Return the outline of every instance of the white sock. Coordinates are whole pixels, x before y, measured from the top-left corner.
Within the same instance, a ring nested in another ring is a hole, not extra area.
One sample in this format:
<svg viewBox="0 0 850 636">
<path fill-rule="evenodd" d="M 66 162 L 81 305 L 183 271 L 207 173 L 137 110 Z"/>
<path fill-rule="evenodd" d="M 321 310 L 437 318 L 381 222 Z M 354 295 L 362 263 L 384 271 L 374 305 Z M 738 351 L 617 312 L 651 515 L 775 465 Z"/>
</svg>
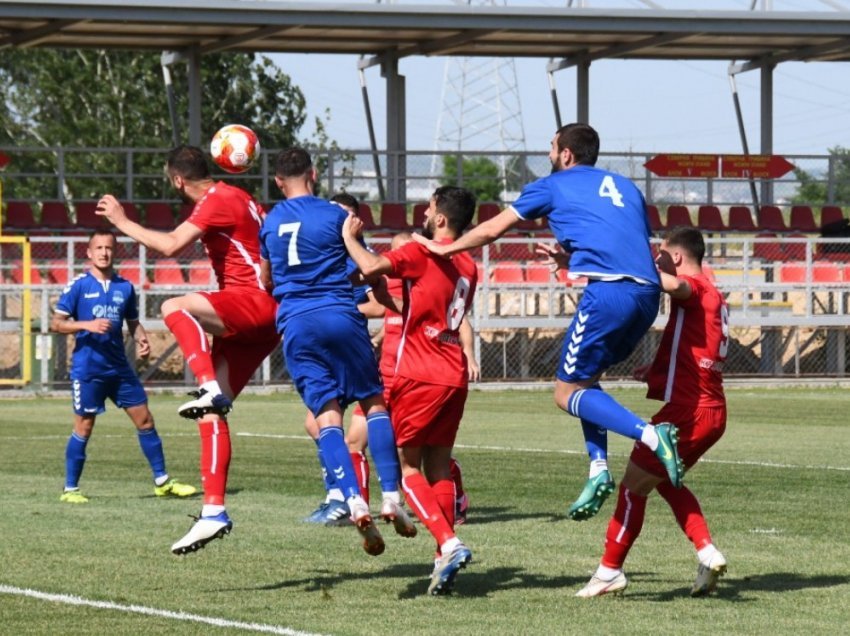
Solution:
<svg viewBox="0 0 850 636">
<path fill-rule="evenodd" d="M 654 425 L 646 425 L 642 432 L 640 441 L 647 446 L 653 451 L 657 449 L 659 442 L 657 432 Z"/>
<path fill-rule="evenodd" d="M 201 515 L 203 517 L 212 517 L 225 512 L 225 505 L 214 505 L 204 504 L 202 508 Z"/>
<path fill-rule="evenodd" d="M 201 390 L 205 390 L 209 393 L 213 395 L 218 395 L 222 393 L 221 388 L 219 384 L 216 380 L 210 380 L 212 381 L 205 382 L 199 387 Z"/>
<path fill-rule="evenodd" d="M 598 459 L 590 461 L 589 478 L 592 479 L 597 476 L 601 473 L 608 470 L 608 465 L 606 459 Z"/>
<path fill-rule="evenodd" d="M 698 560 L 702 564 L 707 566 L 710 565 L 711 561 L 714 556 L 718 551 L 716 547 L 710 544 L 697 551 Z"/>
<path fill-rule="evenodd" d="M 457 546 L 461 545 L 461 541 L 456 537 L 452 537 L 454 538 L 449 539 L 440 546 L 441 555 L 445 556 L 450 554 Z"/>
<path fill-rule="evenodd" d="M 600 564 L 595 572 L 595 576 L 600 579 L 604 581 L 611 581 L 617 576 L 622 573 L 622 570 L 617 568 L 610 568 L 601 564 Z"/>
<path fill-rule="evenodd" d="M 400 493 L 396 490 L 397 491 L 385 491 L 382 493 L 383 501 L 388 499 L 392 501 L 396 504 L 400 505 L 401 503 Z"/>
<path fill-rule="evenodd" d="M 345 498 L 340 488 L 331 488 L 328 492 L 326 500 L 328 502 L 333 501 L 337 501 L 344 502 Z"/>
<path fill-rule="evenodd" d="M 161 486 L 168 482 L 170 478 L 168 474 L 167 474 L 155 479 L 155 485 L 157 486 Z"/>
</svg>

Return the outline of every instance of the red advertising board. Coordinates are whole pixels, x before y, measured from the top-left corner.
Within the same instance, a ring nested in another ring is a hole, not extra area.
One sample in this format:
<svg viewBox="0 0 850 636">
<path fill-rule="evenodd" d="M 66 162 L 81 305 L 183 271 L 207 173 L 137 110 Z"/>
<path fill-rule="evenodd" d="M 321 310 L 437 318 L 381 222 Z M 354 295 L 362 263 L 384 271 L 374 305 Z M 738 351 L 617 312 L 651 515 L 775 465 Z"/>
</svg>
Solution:
<svg viewBox="0 0 850 636">
<path fill-rule="evenodd" d="M 721 155 L 721 177 L 728 178 L 743 178 L 772 179 L 779 178 L 794 169 L 794 165 L 787 161 L 784 157 L 776 155 Z"/>
<path fill-rule="evenodd" d="M 740 178 L 773 179 L 781 177 L 793 169 L 795 166 L 779 155 L 721 155 L 699 154 L 658 154 L 643 165 L 650 171 L 659 177 L 722 178 Z"/>
<path fill-rule="evenodd" d="M 658 176 L 667 177 L 683 177 L 706 178 L 717 177 L 719 169 L 718 164 L 720 158 L 716 155 L 694 154 L 659 154 L 654 157 L 644 164 L 647 169 Z"/>
</svg>

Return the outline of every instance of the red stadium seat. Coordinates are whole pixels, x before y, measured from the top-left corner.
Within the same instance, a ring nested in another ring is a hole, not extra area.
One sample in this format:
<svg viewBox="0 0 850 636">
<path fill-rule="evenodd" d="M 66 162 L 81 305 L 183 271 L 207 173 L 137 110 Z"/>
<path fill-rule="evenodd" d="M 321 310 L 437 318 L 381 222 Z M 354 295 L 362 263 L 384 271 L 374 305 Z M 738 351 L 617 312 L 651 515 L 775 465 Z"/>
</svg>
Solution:
<svg viewBox="0 0 850 636">
<path fill-rule="evenodd" d="M 363 223 L 364 227 L 364 230 L 373 230 L 376 226 L 372 212 L 371 206 L 369 204 L 361 202 L 359 206 L 358 216 Z"/>
<path fill-rule="evenodd" d="M 7 275 L 10 281 L 15 284 L 24 284 L 24 274 L 21 260 L 15 260 L 10 262 L 10 269 L 7 271 Z M 30 285 L 39 285 L 43 283 L 43 281 L 40 270 L 35 265 L 31 263 L 30 274 Z"/>
<path fill-rule="evenodd" d="M 745 206 L 731 206 L 729 210 L 729 220 L 728 227 L 729 231 L 748 232 L 755 233 L 757 228 L 753 220 L 751 212 L 749 208 Z"/>
<path fill-rule="evenodd" d="M 480 224 L 498 215 L 501 211 L 501 207 L 496 203 L 482 203 L 478 205 L 477 224 Z"/>
<path fill-rule="evenodd" d="M 536 283 L 549 283 L 552 279 L 552 274 L 547 265 L 534 263 L 527 266 L 525 270 L 525 278 L 527 282 Z"/>
<path fill-rule="evenodd" d="M 70 230 L 74 228 L 69 216 L 67 208 L 63 202 L 53 201 L 43 202 L 41 214 L 41 224 L 46 228 L 52 230 Z"/>
<path fill-rule="evenodd" d="M 153 280 L 155 284 L 162 285 L 185 285 L 185 281 L 181 267 L 177 259 L 165 258 L 153 261 Z"/>
<path fill-rule="evenodd" d="M 121 262 L 117 266 L 117 274 L 137 286 L 142 284 L 141 269 L 139 261 L 135 260 L 129 260 Z"/>
<path fill-rule="evenodd" d="M 75 228 L 88 231 L 100 228 L 106 228 L 110 227 L 110 223 L 103 217 L 97 215 L 95 211 L 97 203 L 93 201 L 83 201 L 75 203 L 76 211 L 76 221 Z"/>
<path fill-rule="evenodd" d="M 780 282 L 785 283 L 802 283 L 806 282 L 806 267 L 805 263 L 784 263 L 780 269 Z"/>
<path fill-rule="evenodd" d="M 787 228 L 780 208 L 775 206 L 761 206 L 759 211 L 758 222 L 758 229 L 771 232 L 786 232 Z"/>
<path fill-rule="evenodd" d="M 189 262 L 188 273 L 188 281 L 191 285 L 201 287 L 206 287 L 215 282 L 214 272 L 210 264 L 209 260 L 203 259 L 196 259 Z"/>
<path fill-rule="evenodd" d="M 184 222 L 188 219 L 192 212 L 194 208 L 194 203 L 184 203 L 179 208 L 177 217 L 176 222 L 176 226 Z"/>
<path fill-rule="evenodd" d="M 407 210 L 405 204 L 395 203 L 385 203 L 381 205 L 380 222 L 380 227 L 385 229 L 400 230 L 408 228 L 407 217 Z"/>
<path fill-rule="evenodd" d="M 806 232 L 811 233 L 818 232 L 819 228 L 815 223 L 812 209 L 808 206 L 792 206 L 790 216 L 789 230 L 797 232 Z"/>
<path fill-rule="evenodd" d="M 31 206 L 28 202 L 20 201 L 9 201 L 7 206 L 4 227 L 13 230 L 31 230 L 37 227 Z"/>
<path fill-rule="evenodd" d="M 507 234 L 502 239 L 507 239 L 526 238 L 521 242 L 508 242 L 504 240 L 499 240 L 491 245 L 490 258 L 498 260 L 510 260 L 514 261 L 527 260 L 531 260 L 535 259 L 533 241 L 529 241 L 527 237 L 514 234 Z"/>
<path fill-rule="evenodd" d="M 413 208 L 413 227 L 418 229 L 422 227 L 424 223 L 425 219 L 425 212 L 429 209 L 430 203 L 416 203 Z"/>
<path fill-rule="evenodd" d="M 783 259 L 789 261 L 801 261 L 806 259 L 806 242 L 786 241 L 783 244 Z M 787 239 L 803 239 L 807 238 L 805 234 L 798 233 L 787 234 Z"/>
<path fill-rule="evenodd" d="M 65 285 L 70 281 L 71 273 L 68 266 L 69 264 L 67 260 L 59 259 L 54 259 L 47 262 L 47 281 L 52 284 L 58 284 Z"/>
<path fill-rule="evenodd" d="M 705 205 L 698 208 L 697 217 L 697 227 L 706 232 L 725 232 L 727 228 L 722 218 L 719 208 L 713 205 Z"/>
<path fill-rule="evenodd" d="M 170 204 L 163 202 L 153 202 L 145 205 L 145 225 L 149 228 L 159 230 L 172 230 L 175 226 L 174 210 Z"/>
<path fill-rule="evenodd" d="M 647 205 L 647 211 L 651 232 L 658 232 L 663 230 L 663 225 L 661 221 L 660 214 L 657 206 L 653 205 Z"/>
<path fill-rule="evenodd" d="M 782 242 L 778 240 L 755 242 L 753 246 L 753 257 L 759 259 L 766 261 L 772 261 L 783 260 L 784 251 Z M 755 239 L 776 239 L 777 235 L 773 233 L 764 232 L 757 235 Z"/>
<path fill-rule="evenodd" d="M 693 223 L 691 218 L 689 209 L 685 206 L 679 205 L 670 205 L 667 210 L 666 228 L 685 227 L 693 227 Z"/>
<path fill-rule="evenodd" d="M 842 208 L 835 206 L 824 206 L 821 210 L 821 227 L 835 223 L 843 222 L 845 218 Z"/>
<path fill-rule="evenodd" d="M 491 282 L 495 284 L 512 284 L 521 283 L 525 281 L 524 273 L 524 269 L 520 263 L 516 261 L 502 261 L 492 265 Z"/>
<path fill-rule="evenodd" d="M 837 283 L 843 281 L 843 271 L 844 267 L 834 263 L 821 261 L 813 262 L 812 275 L 813 281 L 820 283 Z"/>
</svg>

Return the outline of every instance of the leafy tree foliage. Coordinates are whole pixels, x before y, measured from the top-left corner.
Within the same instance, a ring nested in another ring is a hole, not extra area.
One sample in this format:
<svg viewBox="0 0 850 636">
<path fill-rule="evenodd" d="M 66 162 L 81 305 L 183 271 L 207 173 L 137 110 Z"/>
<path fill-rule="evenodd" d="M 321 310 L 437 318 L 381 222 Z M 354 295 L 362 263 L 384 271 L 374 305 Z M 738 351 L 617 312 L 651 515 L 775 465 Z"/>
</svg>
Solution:
<svg viewBox="0 0 850 636">
<path fill-rule="evenodd" d="M 829 149 L 830 158 L 833 164 L 834 201 L 841 203 L 850 203 L 850 149 L 839 146 Z M 819 179 L 803 170 L 795 169 L 795 174 L 800 183 L 797 191 L 792 200 L 796 203 L 815 205 L 829 203 L 828 190 L 828 184 L 823 178 Z"/>
<path fill-rule="evenodd" d="M 22 153 L 14 158 L 14 172 L 54 174 L 57 168 L 57 147 L 114 148 L 159 148 L 162 152 L 133 153 L 133 172 L 151 176 L 135 182 L 134 199 L 155 199 L 172 197 L 162 176 L 164 152 L 172 146 L 172 129 L 159 54 L 108 50 L 9 50 L 0 56 L 0 83 L 6 87 L 5 99 L 0 104 L 0 146 L 45 148 L 45 152 Z M 249 54 L 221 53 L 201 57 L 202 107 L 202 139 L 209 139 L 219 127 L 230 122 L 248 125 L 259 135 L 263 149 L 279 148 L 307 141 L 298 139 L 307 118 L 304 94 L 270 59 Z M 62 185 L 66 199 L 93 199 L 106 191 L 125 192 L 126 154 L 85 152 L 64 155 L 65 169 L 69 176 Z M 8 198 L 56 198 L 56 194 L 46 190 L 44 179 L 26 177 L 5 183 Z M 188 129 L 187 65 L 178 63 L 171 66 L 183 141 Z M 328 142 L 321 121 L 315 123 L 320 142 Z M 112 173 L 112 177 L 84 177 L 93 173 Z"/>
<path fill-rule="evenodd" d="M 443 172 L 442 185 L 460 185 L 471 191 L 479 201 L 500 201 L 503 186 L 499 166 L 487 157 L 479 156 L 464 158 L 454 155 L 443 155 Z M 459 159 L 460 161 L 460 172 L 459 176 Z"/>
</svg>

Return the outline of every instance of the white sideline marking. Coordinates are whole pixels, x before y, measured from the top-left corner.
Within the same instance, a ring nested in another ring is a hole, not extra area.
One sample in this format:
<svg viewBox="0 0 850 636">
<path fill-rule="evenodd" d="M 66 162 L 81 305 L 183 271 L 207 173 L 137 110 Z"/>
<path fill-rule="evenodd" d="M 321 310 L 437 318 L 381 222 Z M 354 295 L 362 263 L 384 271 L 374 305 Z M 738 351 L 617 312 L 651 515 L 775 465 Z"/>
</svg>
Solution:
<svg viewBox="0 0 850 636">
<path fill-rule="evenodd" d="M 699 463 L 779 468 L 796 469 L 827 470 L 845 472 L 850 472 L 850 467 L 842 466 L 816 465 L 800 465 L 763 461 L 731 460 L 707 459 L 703 458 Z M 569 455 L 585 455 L 587 451 L 581 450 L 528 448 L 524 447 L 510 447 L 486 445 L 476 445 L 456 444 L 455 448 L 475 450 L 485 450 L 530 453 L 551 453 Z M 264 434 L 244 432 L 237 432 L 236 436 L 276 439 L 298 440 L 307 441 L 312 439 L 305 435 L 290 435 Z M 613 456 L 622 455 L 621 453 L 608 453 Z"/>
<path fill-rule="evenodd" d="M 182 612 L 176 612 L 136 605 L 123 605 L 107 601 L 95 601 L 71 595 L 46 593 L 34 590 L 0 584 L 0 593 L 33 598 L 40 600 L 126 612 L 206 624 L 218 627 L 234 628 L 252 631 L 292 636 L 320 636 L 315 634 L 278 626 L 256 623 L 248 623 L 213 617 L 204 616 Z"/>
</svg>

